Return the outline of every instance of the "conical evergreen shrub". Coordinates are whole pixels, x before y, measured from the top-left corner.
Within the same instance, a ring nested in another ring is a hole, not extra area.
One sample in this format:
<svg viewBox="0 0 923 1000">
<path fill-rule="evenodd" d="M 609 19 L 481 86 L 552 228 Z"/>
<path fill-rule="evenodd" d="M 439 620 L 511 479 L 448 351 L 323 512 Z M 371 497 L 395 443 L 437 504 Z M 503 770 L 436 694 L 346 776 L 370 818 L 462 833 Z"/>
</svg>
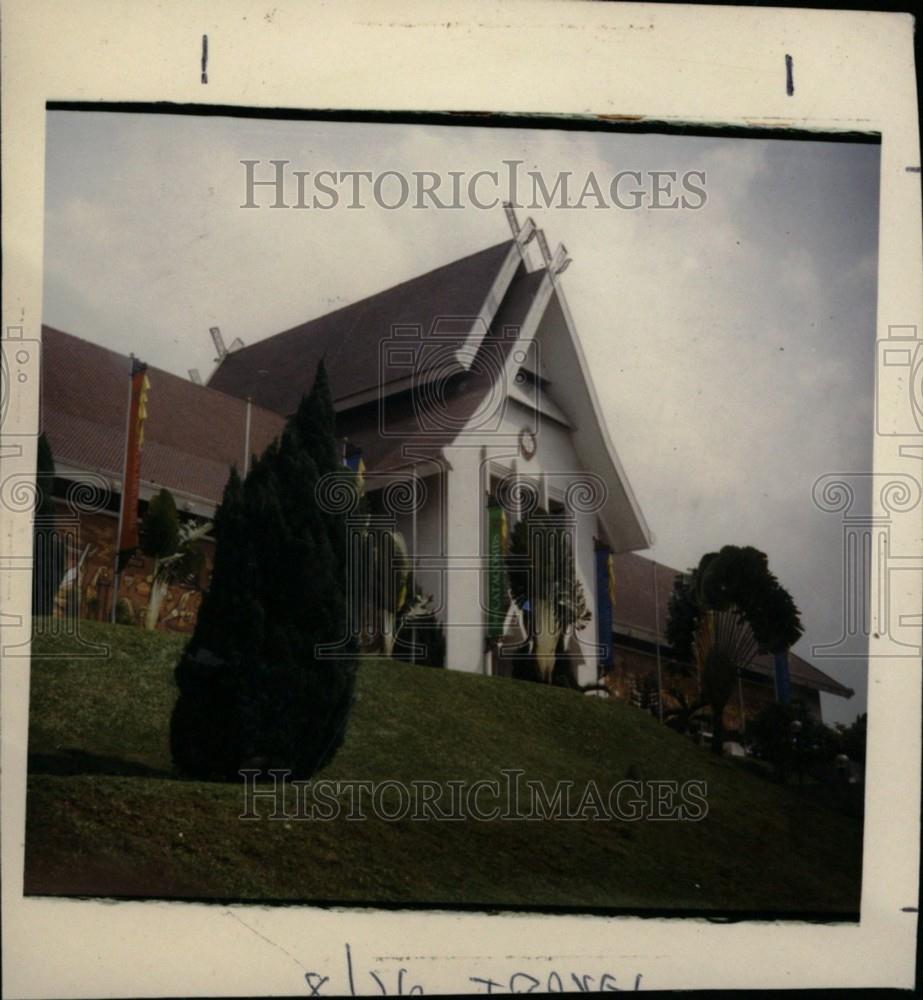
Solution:
<svg viewBox="0 0 923 1000">
<path fill-rule="evenodd" d="M 55 506 L 53 496 L 55 466 L 51 446 L 44 432 L 37 441 L 36 492 L 33 532 L 33 563 L 32 596 L 33 616 L 51 615 L 54 609 L 54 599 L 64 571 L 63 541 L 55 531 Z"/>
<path fill-rule="evenodd" d="M 146 513 L 140 525 L 140 546 L 144 554 L 156 559 L 170 555 L 177 550 L 180 539 L 180 523 L 175 501 L 169 490 L 163 489 L 150 500 Z"/>
<path fill-rule="evenodd" d="M 340 642 L 347 634 L 345 515 L 321 510 L 315 500 L 315 486 L 322 476 L 342 469 L 337 459 L 333 405 L 323 364 L 319 365 L 314 385 L 281 435 L 253 465 L 244 481 L 233 471 L 214 522 L 216 549 L 211 583 L 200 608 L 195 631 L 177 667 L 175 676 L 180 693 L 171 722 L 171 745 L 175 764 L 182 773 L 201 778 L 235 779 L 241 766 L 289 768 L 295 777 L 308 778 L 332 758 L 342 741 L 353 697 L 355 658 L 316 658 L 317 645 Z"/>
</svg>

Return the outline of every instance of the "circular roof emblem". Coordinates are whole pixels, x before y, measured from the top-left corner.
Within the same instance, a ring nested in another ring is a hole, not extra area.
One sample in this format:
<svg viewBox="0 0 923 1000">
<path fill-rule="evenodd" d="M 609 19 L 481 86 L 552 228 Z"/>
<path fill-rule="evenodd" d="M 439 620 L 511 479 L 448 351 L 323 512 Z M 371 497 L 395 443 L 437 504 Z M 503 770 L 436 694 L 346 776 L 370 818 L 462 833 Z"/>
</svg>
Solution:
<svg viewBox="0 0 923 1000">
<path fill-rule="evenodd" d="M 525 460 L 530 460 L 534 457 L 537 447 L 536 437 L 532 430 L 526 428 L 522 428 L 519 433 L 518 438 L 519 449 L 522 456 Z"/>
</svg>

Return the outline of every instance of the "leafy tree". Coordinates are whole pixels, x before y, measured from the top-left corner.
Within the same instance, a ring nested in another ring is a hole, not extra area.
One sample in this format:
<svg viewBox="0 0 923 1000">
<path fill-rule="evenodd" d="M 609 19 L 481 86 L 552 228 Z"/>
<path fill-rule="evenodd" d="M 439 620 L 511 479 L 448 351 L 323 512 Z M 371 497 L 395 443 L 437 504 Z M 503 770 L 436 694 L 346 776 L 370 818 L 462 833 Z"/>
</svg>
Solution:
<svg viewBox="0 0 923 1000">
<path fill-rule="evenodd" d="M 358 534 L 358 549 L 362 563 L 358 578 L 367 583 L 367 587 L 358 599 L 362 601 L 357 622 L 362 653 L 374 653 L 408 662 L 424 662 L 431 666 L 443 666 L 445 654 L 444 631 L 432 608 L 433 598 L 423 594 L 413 575 L 411 558 L 404 535 L 394 525 L 390 517 L 374 514 L 365 486 L 364 472 L 360 471 L 354 481 L 358 493 L 352 530 Z M 426 644 L 424 660 L 415 659 L 416 644 Z"/>
<path fill-rule="evenodd" d="M 516 525 L 511 533 L 507 569 L 511 595 L 522 611 L 528 634 L 526 659 L 519 658 L 513 675 L 569 686 L 574 686 L 573 675 L 563 653 L 567 634 L 584 629 L 592 617 L 582 585 L 575 573 L 571 533 L 559 515 L 551 514 L 538 507 Z"/>
<path fill-rule="evenodd" d="M 179 542 L 179 519 L 174 498 L 168 489 L 162 489 L 157 495 L 151 498 L 139 529 L 140 546 L 145 555 L 156 559 L 165 557 L 175 552 Z"/>
<path fill-rule="evenodd" d="M 834 731 L 812 716 L 802 702 L 796 701 L 789 703 L 772 703 L 764 707 L 747 725 L 747 737 L 752 749 L 758 756 L 772 764 L 776 779 L 785 783 L 794 770 L 804 773 L 819 763 L 831 761 L 839 749 Z"/>
<path fill-rule="evenodd" d="M 193 635 L 176 667 L 175 676 L 180 693 L 171 718 L 171 749 L 175 765 L 183 773 L 206 778 L 232 778 L 243 763 L 242 717 L 247 666 L 260 657 L 264 615 L 259 601 L 257 581 L 251 574 L 252 559 L 242 481 L 233 467 L 214 519 L 215 550 L 211 584 L 201 603 Z"/>
<path fill-rule="evenodd" d="M 322 476 L 340 470 L 334 434 L 334 412 L 325 369 L 320 363 L 313 387 L 280 435 L 253 464 L 244 482 L 233 470 L 215 519 L 216 549 L 211 583 L 202 603 L 195 630 L 175 671 L 180 694 L 171 723 L 171 745 L 177 769 L 192 776 L 233 780 L 242 766 L 289 768 L 297 778 L 308 778 L 331 759 L 342 741 L 353 696 L 355 672 L 354 646 L 347 644 L 336 659 L 318 656 L 318 646 L 343 642 L 348 635 L 346 588 L 346 515 L 323 509 L 315 500 L 315 487 Z"/>
<path fill-rule="evenodd" d="M 689 691 L 689 681 L 695 668 L 687 661 L 667 658 L 663 668 L 666 679 L 665 692 L 671 700 L 664 705 L 663 718 L 664 723 L 682 734 L 691 732 L 697 716 L 707 707 L 707 702 L 699 695 L 693 696 Z"/>
<path fill-rule="evenodd" d="M 33 532 L 33 576 L 32 580 L 33 614 L 37 616 L 46 616 L 53 613 L 54 601 L 64 571 L 62 542 L 54 528 L 55 509 L 53 494 L 55 467 L 53 456 L 49 441 L 43 432 L 37 441 L 36 497 Z"/>
<path fill-rule="evenodd" d="M 683 735 L 690 732 L 693 722 L 705 706 L 705 701 L 700 698 L 691 698 L 682 688 L 674 687 L 669 687 L 666 692 L 673 700 L 675 704 L 665 706 L 663 714 L 664 723 Z"/>
<path fill-rule="evenodd" d="M 792 598 L 769 569 L 766 555 L 755 548 L 728 545 L 716 553 L 705 553 L 695 569 L 676 578 L 668 607 L 667 637 L 676 655 L 683 659 L 695 659 L 701 671 L 703 694 L 712 711 L 713 749 L 720 754 L 723 744 L 723 712 L 734 688 L 739 671 L 747 668 L 758 653 L 783 653 L 803 634 L 798 610 Z"/>
<path fill-rule="evenodd" d="M 180 521 L 173 496 L 168 490 L 162 489 L 149 503 L 140 527 L 139 538 L 141 551 L 153 559 L 152 585 L 145 620 L 145 629 L 152 630 L 156 628 L 162 603 L 170 586 L 202 571 L 204 556 L 198 542 L 207 535 L 212 526 L 210 522 L 198 523 Z"/>
</svg>

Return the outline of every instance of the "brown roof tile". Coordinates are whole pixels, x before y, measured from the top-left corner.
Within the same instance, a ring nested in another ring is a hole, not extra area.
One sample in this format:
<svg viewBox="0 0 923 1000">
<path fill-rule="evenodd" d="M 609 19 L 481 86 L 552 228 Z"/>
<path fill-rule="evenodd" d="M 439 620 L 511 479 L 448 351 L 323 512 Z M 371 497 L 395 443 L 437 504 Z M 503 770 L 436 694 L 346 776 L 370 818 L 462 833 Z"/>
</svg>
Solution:
<svg viewBox="0 0 923 1000">
<path fill-rule="evenodd" d="M 130 364 L 129 357 L 44 325 L 42 343 L 42 425 L 57 461 L 119 477 L 123 468 Z M 214 502 L 219 501 L 232 464 L 243 469 L 245 454 L 246 401 L 191 382 L 151 366 L 147 373 L 151 384 L 141 469 L 141 480 Z M 280 431 L 285 423 L 280 415 L 252 406 L 250 451 L 258 455 Z"/>
<path fill-rule="evenodd" d="M 529 273 L 521 266 L 512 281 L 470 371 L 458 373 L 441 385 L 439 390 L 406 391 L 337 414 L 337 432 L 362 449 L 363 458 L 369 470 L 388 471 L 407 466 L 422 457 L 434 457 L 457 437 L 458 429 L 476 413 L 493 385 L 495 373 L 502 368 L 515 341 L 507 332 L 522 326 L 545 272 L 541 270 Z M 412 457 L 406 457 L 405 444 L 412 448 Z"/>
<path fill-rule="evenodd" d="M 436 318 L 463 317 L 457 332 L 465 334 L 481 307 L 514 243 L 508 240 L 227 356 L 205 388 L 154 367 L 147 370 L 151 385 L 141 474 L 144 481 L 217 502 L 232 464 L 243 469 L 247 394 L 252 392 L 250 451 L 257 455 L 283 430 L 285 413 L 292 412 L 312 384 L 317 362 L 324 357 L 333 391 L 342 397 L 376 385 L 379 377 L 379 345 L 395 325 L 419 325 L 427 334 Z M 130 358 L 50 327 L 43 327 L 42 423 L 58 460 L 118 477 L 122 468 Z M 412 395 L 404 393 L 387 402 L 390 436 L 378 434 L 380 415 L 377 401 L 338 416 L 338 432 L 362 447 L 367 467 L 387 470 L 407 465 L 402 445 L 410 438 L 416 447 L 435 455 L 452 435 L 427 433 Z M 501 335 L 504 328 L 521 325 L 544 272 L 528 273 L 520 266 L 481 348 L 502 360 L 510 342 Z M 476 410 L 490 384 L 476 369 L 452 379 L 442 400 L 452 421 L 462 420 Z M 408 341 L 419 350 L 428 338 Z"/>
<path fill-rule="evenodd" d="M 258 404 L 286 415 L 295 411 L 302 394 L 310 388 L 318 362 L 323 357 L 336 401 L 392 381 L 407 373 L 405 368 L 380 367 L 381 345 L 390 338 L 393 326 L 420 327 L 427 333 L 437 319 L 460 317 L 465 330 L 484 305 L 488 293 L 514 243 L 506 241 L 399 284 L 374 295 L 228 354 L 210 378 L 210 387 L 241 398 L 250 397 Z"/>
</svg>

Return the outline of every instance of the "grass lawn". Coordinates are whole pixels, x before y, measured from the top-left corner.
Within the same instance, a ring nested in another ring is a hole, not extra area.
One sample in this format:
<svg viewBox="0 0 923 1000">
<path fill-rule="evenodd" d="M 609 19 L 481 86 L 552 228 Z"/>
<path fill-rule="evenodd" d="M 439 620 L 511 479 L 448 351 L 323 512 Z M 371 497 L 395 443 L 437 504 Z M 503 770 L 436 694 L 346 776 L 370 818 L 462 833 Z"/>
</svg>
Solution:
<svg viewBox="0 0 923 1000">
<path fill-rule="evenodd" d="M 167 727 L 176 692 L 171 672 L 183 640 L 127 627 L 82 623 L 87 638 L 112 646 L 109 659 L 50 658 L 69 651 L 63 640 L 37 640 L 32 668 L 25 891 L 32 894 L 444 904 L 522 907 L 859 914 L 862 822 L 815 803 L 809 789 L 777 786 L 661 727 L 652 717 L 625 704 L 525 683 L 375 660 L 360 667 L 356 705 L 343 748 L 320 777 L 334 779 L 468 781 L 500 779 L 502 770 L 518 768 L 550 789 L 559 780 L 572 780 L 579 789 L 594 780 L 603 792 L 639 769 L 644 780 L 706 780 L 708 815 L 697 822 L 629 821 L 348 821 L 343 814 L 333 821 L 279 820 L 241 821 L 243 785 L 180 780 L 172 771 Z"/>
</svg>

